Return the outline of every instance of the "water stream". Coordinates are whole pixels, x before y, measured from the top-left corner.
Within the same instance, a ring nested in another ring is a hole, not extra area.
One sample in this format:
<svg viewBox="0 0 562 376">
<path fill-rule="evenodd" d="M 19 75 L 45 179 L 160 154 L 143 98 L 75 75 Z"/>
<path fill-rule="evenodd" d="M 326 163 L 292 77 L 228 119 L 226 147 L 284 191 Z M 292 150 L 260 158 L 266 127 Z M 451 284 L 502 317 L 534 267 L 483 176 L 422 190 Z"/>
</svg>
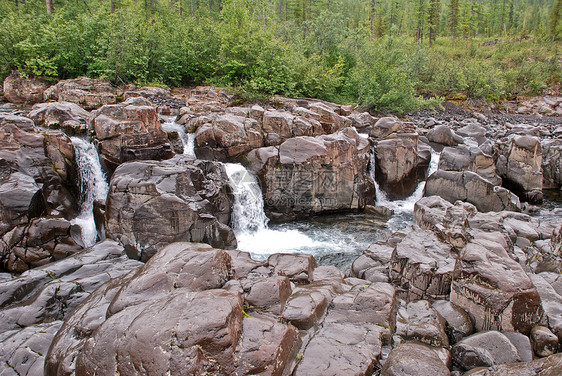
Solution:
<svg viewBox="0 0 562 376">
<path fill-rule="evenodd" d="M 81 235 L 82 241 L 85 247 L 89 247 L 95 244 L 97 239 L 97 231 L 94 219 L 94 201 L 105 202 L 108 191 L 108 185 L 101 167 L 98 154 L 94 145 L 78 137 L 72 137 L 71 140 L 75 150 L 77 163 L 79 172 L 80 204 L 80 211 L 78 216 L 70 222 L 81 227 Z"/>
<path fill-rule="evenodd" d="M 184 155 L 195 157 L 194 147 L 195 133 L 186 133 L 183 125 L 176 123 L 177 117 L 175 116 L 167 116 L 159 115 L 164 119 L 164 123 L 162 123 L 162 130 L 169 132 L 176 131 L 178 134 L 183 144 L 184 150 Z"/>
</svg>

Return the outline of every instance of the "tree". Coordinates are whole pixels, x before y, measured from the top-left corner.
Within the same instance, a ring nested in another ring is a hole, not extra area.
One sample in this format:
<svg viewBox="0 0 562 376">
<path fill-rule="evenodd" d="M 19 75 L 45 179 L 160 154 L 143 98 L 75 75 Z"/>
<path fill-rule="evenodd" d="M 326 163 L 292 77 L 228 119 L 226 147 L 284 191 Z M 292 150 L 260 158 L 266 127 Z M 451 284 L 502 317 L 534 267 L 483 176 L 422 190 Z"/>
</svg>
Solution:
<svg viewBox="0 0 562 376">
<path fill-rule="evenodd" d="M 425 6 L 425 0 L 418 0 L 418 6 L 416 10 L 417 25 L 416 40 L 419 44 L 423 39 L 423 28 L 424 24 Z"/>
<path fill-rule="evenodd" d="M 449 22 L 448 24 L 450 33 L 453 39 L 456 39 L 459 21 L 459 0 L 451 0 L 450 6 L 449 9 Z"/>
<path fill-rule="evenodd" d="M 371 0 L 370 13 L 370 27 L 371 33 L 370 37 L 371 41 L 374 41 L 375 35 L 375 20 L 376 4 L 376 0 Z"/>
<path fill-rule="evenodd" d="M 440 0 L 430 0 L 428 12 L 428 28 L 429 34 L 428 32 L 429 45 L 432 46 L 432 44 L 435 40 L 438 30 L 439 25 L 440 9 Z"/>
<path fill-rule="evenodd" d="M 46 0 L 46 10 L 48 14 L 52 14 L 54 11 L 53 7 L 53 3 L 52 0 Z"/>
<path fill-rule="evenodd" d="M 555 5 L 551 13 L 550 18 L 550 23 L 549 27 L 551 36 L 553 40 L 556 40 L 557 36 L 557 31 L 561 13 L 562 13 L 562 0 L 557 0 Z"/>
</svg>

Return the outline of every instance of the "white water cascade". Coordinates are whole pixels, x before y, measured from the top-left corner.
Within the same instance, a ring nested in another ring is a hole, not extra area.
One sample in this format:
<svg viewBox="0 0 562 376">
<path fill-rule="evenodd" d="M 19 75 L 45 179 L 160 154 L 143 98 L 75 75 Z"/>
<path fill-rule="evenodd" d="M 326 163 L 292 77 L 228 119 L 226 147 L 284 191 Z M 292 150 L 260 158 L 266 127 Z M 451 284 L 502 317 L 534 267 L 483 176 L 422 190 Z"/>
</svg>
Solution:
<svg viewBox="0 0 562 376">
<path fill-rule="evenodd" d="M 376 205 L 385 207 L 393 210 L 395 214 L 408 214 L 413 213 L 415 203 L 423 197 L 425 185 L 425 180 L 419 183 L 412 195 L 402 200 L 395 200 L 393 201 L 389 200 L 386 194 L 379 186 L 375 179 L 374 158 L 374 153 L 371 153 L 371 168 L 370 170 L 371 176 L 375 184 L 376 196 Z M 432 148 L 431 155 L 431 159 L 428 172 L 428 176 L 435 172 L 438 167 L 440 157 L 440 153 L 435 152 Z"/>
<path fill-rule="evenodd" d="M 186 133 L 184 127 L 176 122 L 177 118 L 176 116 L 163 116 L 164 122 L 162 125 L 162 129 L 169 132 L 174 131 L 178 132 L 179 137 L 182 141 L 184 149 L 184 154 L 189 156 L 196 157 L 194 150 L 195 133 Z"/>
<path fill-rule="evenodd" d="M 232 227 L 236 235 L 238 243 L 238 249 L 249 252 L 257 259 L 262 259 L 273 253 L 282 252 L 300 252 L 302 248 L 320 247 L 324 243 L 315 241 L 297 230 L 271 230 L 267 224 L 269 220 L 265 214 L 262 192 L 256 177 L 239 164 L 225 163 L 225 168 L 233 193 L 235 201 L 232 213 Z"/>
<path fill-rule="evenodd" d="M 108 192 L 108 185 L 101 167 L 98 154 L 96 148 L 92 144 L 77 137 L 72 137 L 71 140 L 75 149 L 77 166 L 79 170 L 80 192 L 80 212 L 78 216 L 71 221 L 71 223 L 80 226 L 83 244 L 87 247 L 94 245 L 97 239 L 97 232 L 95 223 L 93 210 L 95 201 L 105 202 Z"/>
</svg>

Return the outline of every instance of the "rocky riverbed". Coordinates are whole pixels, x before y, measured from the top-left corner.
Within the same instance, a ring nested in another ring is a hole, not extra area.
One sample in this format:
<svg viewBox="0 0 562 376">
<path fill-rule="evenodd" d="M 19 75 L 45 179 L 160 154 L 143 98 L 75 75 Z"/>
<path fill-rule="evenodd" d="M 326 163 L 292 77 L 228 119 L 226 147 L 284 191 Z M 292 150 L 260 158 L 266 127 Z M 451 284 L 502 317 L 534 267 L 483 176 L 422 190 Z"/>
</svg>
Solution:
<svg viewBox="0 0 562 376">
<path fill-rule="evenodd" d="M 420 111 L 404 118 L 376 117 L 351 107 L 310 99 L 277 98 L 265 104 L 241 104 L 223 89 L 202 86 L 179 94 L 163 88 L 116 88 L 106 81 L 83 78 L 51 84 L 14 75 L 4 81 L 4 101 L 0 105 L 0 375 L 450 375 L 553 375 L 562 374 L 562 205 L 549 199 L 562 188 L 562 120 L 554 116 L 494 114 L 474 113 L 447 103 L 443 112 Z M 357 248 L 337 257 L 338 245 L 326 245 L 301 228 L 319 222 L 318 218 L 338 218 L 322 221 L 322 231 L 348 236 Z M 301 242 L 304 248 L 286 247 L 295 253 L 277 253 L 284 245 Z M 249 244 L 259 244 L 259 257 L 243 250 Z M 318 260 L 301 249 L 322 249 Z M 354 227 L 361 226 L 361 238 L 354 243 Z M 562 99 L 548 98 L 549 107 L 556 108 Z"/>
</svg>

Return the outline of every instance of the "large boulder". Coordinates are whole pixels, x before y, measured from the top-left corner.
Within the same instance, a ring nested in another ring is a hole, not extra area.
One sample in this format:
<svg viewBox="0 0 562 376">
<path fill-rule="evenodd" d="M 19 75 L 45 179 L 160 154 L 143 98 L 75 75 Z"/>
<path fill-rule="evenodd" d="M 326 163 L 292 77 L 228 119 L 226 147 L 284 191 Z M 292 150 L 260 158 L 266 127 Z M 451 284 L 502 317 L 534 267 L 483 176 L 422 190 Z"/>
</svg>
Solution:
<svg viewBox="0 0 562 376">
<path fill-rule="evenodd" d="M 301 343 L 296 328 L 278 321 L 275 316 L 253 312 L 245 314 L 241 291 L 226 286 L 231 274 L 231 260 L 229 252 L 194 243 L 175 243 L 162 249 L 134 274 L 113 279 L 101 287 L 67 318 L 54 340 L 46 359 L 45 375 L 97 374 L 104 375 L 137 375 L 141 367 L 147 374 L 182 375 L 188 374 L 249 375 L 255 374 L 282 375 L 289 370 Z"/>
<path fill-rule="evenodd" d="M 376 144 L 375 150 L 376 166 L 376 179 L 380 186 L 386 193 L 390 199 L 401 199 L 410 196 L 416 188 L 419 182 L 425 179 L 427 169 L 431 159 L 430 153 L 423 153 L 418 148 L 418 134 L 399 134 L 395 138 L 391 138 L 380 141 Z"/>
<path fill-rule="evenodd" d="M 492 211 L 512 210 L 517 211 L 520 207 L 519 199 L 507 189 L 497 186 L 473 172 L 467 171 L 461 172 L 438 170 L 428 178 L 426 182 L 424 196 L 430 196 L 437 195 L 454 204 L 458 200 L 465 201 L 475 205 L 478 210 L 483 212 Z"/>
<path fill-rule="evenodd" d="M 528 362 L 521 363 L 520 362 L 496 365 L 496 366 L 488 368 L 479 368 L 464 374 L 466 376 L 500 376 L 523 375 L 537 375 L 546 376 L 554 376 L 562 374 L 562 354 L 560 353 L 546 358 L 538 359 Z"/>
<path fill-rule="evenodd" d="M 446 331 L 446 322 L 436 310 L 430 307 L 429 301 L 424 300 L 420 300 L 412 302 L 400 307 L 397 313 L 396 324 L 396 331 L 395 335 L 399 338 L 399 342 L 406 341 L 418 341 L 436 347 L 441 347 L 448 348 L 449 342 Z"/>
<path fill-rule="evenodd" d="M 106 105 L 91 113 L 90 122 L 90 127 L 94 132 L 95 139 L 99 142 L 98 147 L 101 158 L 113 168 L 126 161 L 155 159 L 156 160 L 169 159 L 174 155 L 169 144 L 167 135 L 161 127 L 156 110 L 149 101 L 141 97 L 134 97 L 120 104 Z"/>
<path fill-rule="evenodd" d="M 247 155 L 248 169 L 256 174 L 261 183 L 266 209 L 269 213 L 271 219 L 284 219 L 302 217 L 318 213 L 356 210 L 374 202 L 374 185 L 367 171 L 369 156 L 369 141 L 363 138 L 352 128 L 347 128 L 334 134 L 315 137 L 297 137 L 289 139 L 278 147 L 267 147 L 254 150 Z"/>
<path fill-rule="evenodd" d="M 109 81 L 101 79 L 93 79 L 85 77 L 79 77 L 81 78 L 62 80 L 45 90 L 43 94 L 44 101 L 52 100 L 69 102 L 77 104 L 88 110 L 96 109 L 104 105 L 117 103 L 117 89 L 113 87 Z"/>
<path fill-rule="evenodd" d="M 533 326 L 540 322 L 544 314 L 539 293 L 521 266 L 508 255 L 509 248 L 503 235 L 494 232 L 488 233 L 480 231 L 472 233 L 474 240 L 466 245 L 457 261 L 453 278 L 450 301 L 466 310 L 471 316 L 478 331 L 492 330 L 505 331 L 517 331 L 528 334 Z"/>
<path fill-rule="evenodd" d="M 204 159 L 226 161 L 232 160 L 244 153 L 256 148 L 262 147 L 264 142 L 259 123 L 256 120 L 227 113 L 218 116 L 209 122 L 204 124 L 198 128 L 195 137 L 195 152 L 198 157 Z"/>
<path fill-rule="evenodd" d="M 88 125 L 90 113 L 78 105 L 70 102 L 52 102 L 50 103 L 42 103 L 34 105 L 32 110 L 29 114 L 29 116 L 37 125 L 44 126 L 49 128 L 62 129 L 68 134 L 89 134 L 89 127 Z"/>
<path fill-rule="evenodd" d="M 452 349 L 453 361 L 456 366 L 466 371 L 479 367 L 489 367 L 501 364 L 516 362 L 521 360 L 518 350 L 506 336 L 499 332 L 495 331 L 486 331 L 488 332 L 477 333 L 466 338 L 454 345 Z"/>
<path fill-rule="evenodd" d="M 424 376 L 446 376 L 450 375 L 449 369 L 441 359 L 435 349 L 426 345 L 415 343 L 404 343 L 393 349 L 390 353 L 381 371 L 381 376 L 407 376 L 411 375 Z"/>
<path fill-rule="evenodd" d="M 452 129 L 445 125 L 438 125 L 430 131 L 427 135 L 428 140 L 435 143 L 447 146 L 455 146 L 464 142 L 461 136 L 456 135 Z"/>
<path fill-rule="evenodd" d="M 439 169 L 447 171 L 456 171 L 460 172 L 465 171 L 471 171 L 479 175 L 494 185 L 501 185 L 502 181 L 498 174 L 497 174 L 495 162 L 492 156 L 486 154 L 477 146 L 469 146 L 462 145 L 455 148 L 449 147 L 445 147 L 441 154 L 439 162 Z"/>
<path fill-rule="evenodd" d="M 422 299 L 442 299 L 447 298 L 449 294 L 456 256 L 452 251 L 452 247 L 448 244 L 443 242 L 435 235 L 430 232 L 417 228 L 406 236 L 394 249 L 390 262 L 390 281 L 398 287 L 398 297 L 411 301 Z"/>
<path fill-rule="evenodd" d="M 50 82 L 36 78 L 23 78 L 16 71 L 7 76 L 3 83 L 3 87 L 4 97 L 10 102 L 20 104 L 26 104 L 37 103 L 43 101 L 43 93 L 51 84 Z"/>
<path fill-rule="evenodd" d="M 510 138 L 509 142 L 503 155 L 498 158 L 498 168 L 501 174 L 505 179 L 504 185 L 508 186 L 511 190 L 517 193 L 524 199 L 532 203 L 542 202 L 542 190 L 543 183 L 542 162 L 542 152 L 540 140 L 535 137 L 514 135 Z"/>
<path fill-rule="evenodd" d="M 109 193 L 106 205 L 106 229 L 108 237 L 117 240 L 125 246 L 131 257 L 147 260 L 159 249 L 168 244 L 179 241 L 204 242 L 222 248 L 236 248 L 236 237 L 229 226 L 231 201 L 228 196 L 228 179 L 221 163 L 208 161 L 195 161 L 183 156 L 178 156 L 168 161 L 142 161 L 125 163 L 117 168 L 111 180 Z"/>
</svg>

